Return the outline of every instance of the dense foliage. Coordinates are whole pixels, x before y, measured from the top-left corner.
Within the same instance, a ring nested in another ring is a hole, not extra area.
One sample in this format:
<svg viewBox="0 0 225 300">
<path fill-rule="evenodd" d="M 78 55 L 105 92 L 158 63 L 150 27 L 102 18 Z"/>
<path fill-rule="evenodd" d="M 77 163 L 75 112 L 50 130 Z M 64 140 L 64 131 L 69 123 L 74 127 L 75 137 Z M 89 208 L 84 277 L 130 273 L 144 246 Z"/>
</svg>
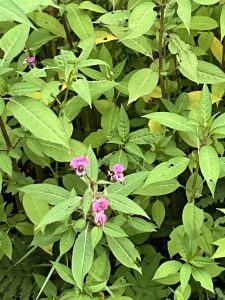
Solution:
<svg viewBox="0 0 225 300">
<path fill-rule="evenodd" d="M 0 199 L 0 296 L 1 300 L 22 299 L 77 300 L 106 299 L 110 300 L 205 299 L 225 299 L 225 215 L 224 201 L 225 187 L 225 104 L 225 0 L 19 0 L 0 0 L 0 183 L 2 191 Z"/>
</svg>

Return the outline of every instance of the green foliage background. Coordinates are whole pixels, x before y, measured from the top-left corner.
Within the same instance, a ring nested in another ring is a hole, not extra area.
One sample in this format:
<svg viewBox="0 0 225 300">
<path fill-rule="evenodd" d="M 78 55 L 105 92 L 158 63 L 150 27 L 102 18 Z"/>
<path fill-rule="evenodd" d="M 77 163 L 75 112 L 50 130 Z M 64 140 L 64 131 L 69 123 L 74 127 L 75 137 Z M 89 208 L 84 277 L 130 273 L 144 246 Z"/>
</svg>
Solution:
<svg viewBox="0 0 225 300">
<path fill-rule="evenodd" d="M 0 187 L 0 295 L 2 300 L 21 299 L 77 300 L 104 299 L 112 300 L 203 299 L 225 299 L 224 277 L 225 257 L 224 203 L 225 163 L 224 149 L 225 127 L 225 0 L 98 0 L 94 1 L 68 0 L 0 0 Z M 107 214 L 108 220 L 104 227 L 95 226 L 91 209 L 92 201 L 100 195 L 107 198 L 110 204 Z M 72 157 L 86 155 L 89 161 L 86 178 L 79 178 L 69 166 Z M 117 162 L 125 166 L 125 183 L 110 183 L 108 172 Z M 35 55 L 36 67 L 29 66 L 27 59 Z"/>
</svg>

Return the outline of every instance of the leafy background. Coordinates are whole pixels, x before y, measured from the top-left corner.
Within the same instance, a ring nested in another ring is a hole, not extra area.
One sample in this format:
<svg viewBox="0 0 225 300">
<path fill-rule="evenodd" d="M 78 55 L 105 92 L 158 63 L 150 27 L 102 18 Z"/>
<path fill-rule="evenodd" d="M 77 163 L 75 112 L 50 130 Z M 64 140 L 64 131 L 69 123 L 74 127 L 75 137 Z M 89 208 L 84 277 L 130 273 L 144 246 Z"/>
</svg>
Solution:
<svg viewBox="0 0 225 300">
<path fill-rule="evenodd" d="M 122 300 L 177 299 L 225 299 L 224 279 L 225 251 L 224 185 L 225 167 L 224 149 L 225 123 L 224 95 L 225 87 L 225 0 L 98 0 L 94 1 L 64 0 L 0 0 L 0 180 L 2 192 L 0 199 L 0 299 L 34 299 L 85 300 L 96 299 Z M 104 227 L 95 226 L 90 209 L 91 203 L 100 193 L 109 199 L 108 221 Z M 79 178 L 69 166 L 71 158 L 84 154 L 90 159 L 86 178 Z M 111 183 L 108 172 L 118 162 L 125 167 L 125 184 Z M 36 67 L 28 67 L 27 58 L 35 56 Z"/>
</svg>

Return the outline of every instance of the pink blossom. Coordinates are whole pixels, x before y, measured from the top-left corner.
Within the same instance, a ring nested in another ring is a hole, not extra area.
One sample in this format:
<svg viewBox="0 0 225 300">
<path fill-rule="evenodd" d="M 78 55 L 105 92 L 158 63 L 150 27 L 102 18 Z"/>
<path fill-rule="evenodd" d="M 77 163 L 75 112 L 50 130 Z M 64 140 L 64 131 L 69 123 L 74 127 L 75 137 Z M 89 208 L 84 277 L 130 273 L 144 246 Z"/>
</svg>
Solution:
<svg viewBox="0 0 225 300">
<path fill-rule="evenodd" d="M 107 199 L 105 198 L 99 198 L 93 202 L 92 205 L 92 210 L 94 213 L 103 212 L 108 208 L 109 204 Z"/>
<path fill-rule="evenodd" d="M 101 212 L 96 213 L 94 220 L 95 224 L 99 226 L 104 226 L 107 220 L 107 216 L 105 215 L 103 211 L 99 211 Z"/>
<path fill-rule="evenodd" d="M 115 174 L 119 173 L 123 173 L 124 171 L 124 166 L 121 164 L 116 164 L 113 166 L 113 170 Z"/>
<path fill-rule="evenodd" d="M 30 69 L 34 68 L 36 65 L 36 61 L 37 63 L 36 58 L 35 56 L 28 56 L 24 62 L 25 63 L 27 63 Z"/>
<path fill-rule="evenodd" d="M 78 157 L 74 157 L 70 163 L 71 168 L 73 168 L 75 170 L 77 175 L 80 176 L 84 176 L 86 174 L 86 170 L 88 163 L 88 158 L 85 156 L 76 156 Z"/>
<path fill-rule="evenodd" d="M 113 167 L 113 173 L 111 173 L 111 178 L 112 182 L 122 182 L 120 183 L 124 182 L 124 178 L 125 180 L 124 176 L 123 171 L 124 173 L 124 166 L 121 164 L 115 164 Z"/>
</svg>

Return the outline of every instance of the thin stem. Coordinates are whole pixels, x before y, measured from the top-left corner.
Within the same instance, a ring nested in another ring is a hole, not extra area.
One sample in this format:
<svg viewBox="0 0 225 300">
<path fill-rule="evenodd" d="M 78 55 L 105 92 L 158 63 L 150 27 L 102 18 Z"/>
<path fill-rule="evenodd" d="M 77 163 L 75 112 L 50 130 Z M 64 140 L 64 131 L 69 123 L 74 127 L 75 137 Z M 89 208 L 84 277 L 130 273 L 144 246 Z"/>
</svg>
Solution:
<svg viewBox="0 0 225 300">
<path fill-rule="evenodd" d="M 223 38 L 223 46 L 222 61 L 221 66 L 222 70 L 225 70 L 225 38 Z"/>
<path fill-rule="evenodd" d="M 166 97 L 166 93 L 164 76 L 162 75 L 163 69 L 163 61 L 164 43 L 163 39 L 164 29 L 165 11 L 166 6 L 163 0 L 162 3 L 160 13 L 160 21 L 159 38 L 159 68 L 160 84 L 162 92 L 162 97 L 164 98 Z"/>
<path fill-rule="evenodd" d="M 13 149 L 13 146 L 11 142 L 5 127 L 5 125 L 3 121 L 2 117 L 0 117 L 0 126 L 2 133 L 4 139 L 7 147 L 7 151 L 9 151 Z M 12 160 L 13 167 L 16 172 L 20 172 L 20 169 L 17 162 L 15 158 L 11 158 Z"/>
<path fill-rule="evenodd" d="M 195 201 L 196 192 L 197 182 L 199 170 L 200 166 L 199 167 L 199 162 L 197 162 L 197 164 L 194 175 L 193 183 L 192 188 L 192 192 L 191 203 L 194 203 Z"/>
</svg>

